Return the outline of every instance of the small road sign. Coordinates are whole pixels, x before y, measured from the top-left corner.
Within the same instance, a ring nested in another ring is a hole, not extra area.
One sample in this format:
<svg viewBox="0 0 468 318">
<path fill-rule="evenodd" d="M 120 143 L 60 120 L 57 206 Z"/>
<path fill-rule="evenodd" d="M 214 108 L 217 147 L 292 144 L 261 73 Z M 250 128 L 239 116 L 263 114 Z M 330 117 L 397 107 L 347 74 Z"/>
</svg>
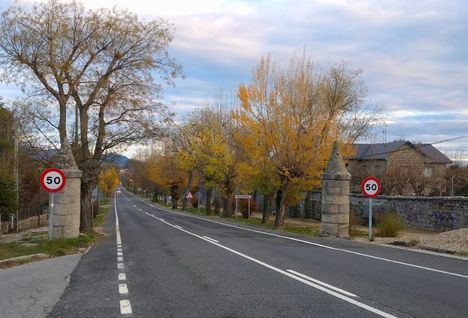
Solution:
<svg viewBox="0 0 468 318">
<path fill-rule="evenodd" d="M 377 178 L 370 176 L 366 178 L 361 182 L 361 188 L 363 193 L 366 197 L 373 198 L 377 197 L 380 193 L 382 188 L 380 182 Z"/>
<path fill-rule="evenodd" d="M 46 168 L 42 173 L 40 177 L 41 186 L 46 192 L 53 193 L 61 191 L 64 187 L 66 183 L 66 177 L 62 170 L 55 168 Z"/>
<path fill-rule="evenodd" d="M 361 188 L 364 196 L 368 197 L 369 199 L 369 240 L 372 241 L 374 240 L 372 230 L 372 198 L 376 198 L 381 191 L 381 184 L 380 182 L 377 178 L 370 176 L 366 178 L 361 182 Z"/>
<path fill-rule="evenodd" d="M 193 196 L 190 191 L 189 191 L 186 196 L 186 199 L 192 199 L 193 197 Z"/>
<path fill-rule="evenodd" d="M 64 187 L 66 183 L 66 177 L 63 171 L 57 168 L 47 168 L 41 173 L 40 180 L 41 185 L 44 190 L 49 193 L 49 239 L 52 239 L 52 235 L 54 219 L 54 193 L 61 191 Z"/>
</svg>

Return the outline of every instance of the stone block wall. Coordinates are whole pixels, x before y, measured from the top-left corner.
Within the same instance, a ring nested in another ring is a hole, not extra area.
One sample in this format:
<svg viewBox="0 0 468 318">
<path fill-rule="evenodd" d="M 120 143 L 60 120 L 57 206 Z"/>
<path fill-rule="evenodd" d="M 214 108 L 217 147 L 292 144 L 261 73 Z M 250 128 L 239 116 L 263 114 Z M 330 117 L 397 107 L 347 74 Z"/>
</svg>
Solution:
<svg viewBox="0 0 468 318">
<path fill-rule="evenodd" d="M 47 226 L 48 224 L 48 218 L 47 213 L 45 213 L 38 216 L 34 216 L 26 219 L 20 220 L 19 223 L 18 227 L 20 231 L 24 231 L 33 228 Z M 0 225 L 0 230 L 1 234 L 5 234 L 12 231 L 15 232 L 16 230 L 16 224 L 14 229 L 10 229 L 10 222 L 8 221 L 3 221 Z"/>
<path fill-rule="evenodd" d="M 407 226 L 411 228 L 440 231 L 464 228 L 468 227 L 468 197 L 441 197 L 389 196 L 380 196 L 373 200 L 373 216 L 383 213 L 388 213 L 395 212 L 401 215 L 406 221 Z M 350 194 L 350 212 L 356 214 L 364 219 L 368 219 L 368 198 L 358 194 Z M 321 206 L 321 196 L 320 191 L 314 191 L 310 196 L 311 204 L 314 210 L 312 215 L 319 215 Z"/>
</svg>

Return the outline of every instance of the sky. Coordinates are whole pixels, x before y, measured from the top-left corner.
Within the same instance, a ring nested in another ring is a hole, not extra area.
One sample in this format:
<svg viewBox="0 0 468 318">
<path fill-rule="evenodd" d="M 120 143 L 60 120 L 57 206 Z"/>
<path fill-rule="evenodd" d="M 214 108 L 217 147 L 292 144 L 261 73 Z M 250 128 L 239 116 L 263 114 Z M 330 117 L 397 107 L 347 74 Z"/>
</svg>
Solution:
<svg viewBox="0 0 468 318">
<path fill-rule="evenodd" d="M 305 50 L 318 64 L 325 66 L 346 61 L 355 69 L 361 69 L 368 92 L 368 103 L 384 108 L 386 124 L 376 127 L 371 141 L 380 142 L 401 139 L 431 143 L 468 135 L 468 21 L 464 15 L 468 10 L 468 0 L 451 1 L 411 0 L 406 1 L 312 0 L 281 1 L 203 0 L 119 0 L 83 0 L 84 5 L 92 8 L 118 6 L 130 9 L 145 19 L 161 16 L 173 23 L 175 30 L 170 52 L 184 68 L 185 79 L 177 79 L 175 87 L 165 87 L 163 93 L 165 102 L 169 104 L 180 118 L 196 108 L 204 106 L 209 99 L 220 94 L 235 94 L 239 83 L 248 82 L 253 68 L 262 56 L 268 54 L 279 61 L 285 62 L 292 56 Z M 459 149 L 464 149 L 464 156 L 468 161 L 468 138 L 434 145 L 450 155 Z M 19 92 L 14 86 L 0 85 L 0 95 L 10 98 Z M 0 0 L 0 11 L 9 6 L 14 1 Z"/>
</svg>

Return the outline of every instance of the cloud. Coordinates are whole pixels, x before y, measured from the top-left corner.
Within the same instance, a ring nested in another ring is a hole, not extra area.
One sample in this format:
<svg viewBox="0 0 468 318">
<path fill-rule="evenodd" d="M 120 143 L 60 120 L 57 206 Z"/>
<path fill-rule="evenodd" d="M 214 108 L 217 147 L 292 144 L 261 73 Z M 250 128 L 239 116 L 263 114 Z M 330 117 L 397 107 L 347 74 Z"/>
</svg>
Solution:
<svg viewBox="0 0 468 318">
<path fill-rule="evenodd" d="M 238 83 L 247 81 L 255 64 L 262 55 L 269 53 L 274 57 L 284 61 L 304 48 L 318 62 L 325 65 L 348 60 L 353 68 L 363 69 L 363 77 L 368 87 L 369 99 L 372 104 L 385 106 L 388 113 L 388 133 L 391 138 L 419 139 L 431 141 L 463 133 L 468 134 L 468 90 L 468 43 L 465 39 L 468 32 L 468 25 L 464 16 L 468 10 L 468 2 L 461 0 L 444 1 L 432 0 L 401 1 L 397 0 L 382 1 L 378 0 L 357 1 L 353 0 L 304 0 L 292 1 L 203 0 L 198 1 L 184 0 L 161 1 L 145 0 L 119 0 L 118 4 L 135 12 L 147 19 L 158 16 L 166 18 L 174 24 L 176 31 L 170 51 L 185 68 L 186 80 L 176 80 L 177 88 L 167 88 L 165 100 L 179 113 L 188 113 L 190 109 L 203 106 L 207 99 L 222 91 L 235 93 Z M 84 0 L 85 5 L 92 7 L 113 6 L 116 2 L 112 0 Z M 1 8 L 9 5 L 13 1 L 2 1 Z"/>
</svg>

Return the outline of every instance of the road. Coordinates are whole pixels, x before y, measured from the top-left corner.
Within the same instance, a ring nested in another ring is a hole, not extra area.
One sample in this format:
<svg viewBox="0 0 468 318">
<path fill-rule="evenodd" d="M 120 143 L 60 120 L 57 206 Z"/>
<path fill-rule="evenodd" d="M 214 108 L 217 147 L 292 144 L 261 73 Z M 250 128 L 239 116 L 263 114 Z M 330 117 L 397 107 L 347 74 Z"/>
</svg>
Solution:
<svg viewBox="0 0 468 318">
<path fill-rule="evenodd" d="M 215 221 L 157 208 L 121 188 L 117 193 L 112 210 L 106 222 L 106 231 L 112 234 L 85 255 L 72 275 L 70 284 L 52 311 L 49 317 L 321 317 L 468 317 L 468 261 L 391 248 L 368 245 L 340 239 L 320 238 L 307 238 L 291 235 L 284 235 L 279 232 L 243 226 L 236 223 Z"/>
</svg>

